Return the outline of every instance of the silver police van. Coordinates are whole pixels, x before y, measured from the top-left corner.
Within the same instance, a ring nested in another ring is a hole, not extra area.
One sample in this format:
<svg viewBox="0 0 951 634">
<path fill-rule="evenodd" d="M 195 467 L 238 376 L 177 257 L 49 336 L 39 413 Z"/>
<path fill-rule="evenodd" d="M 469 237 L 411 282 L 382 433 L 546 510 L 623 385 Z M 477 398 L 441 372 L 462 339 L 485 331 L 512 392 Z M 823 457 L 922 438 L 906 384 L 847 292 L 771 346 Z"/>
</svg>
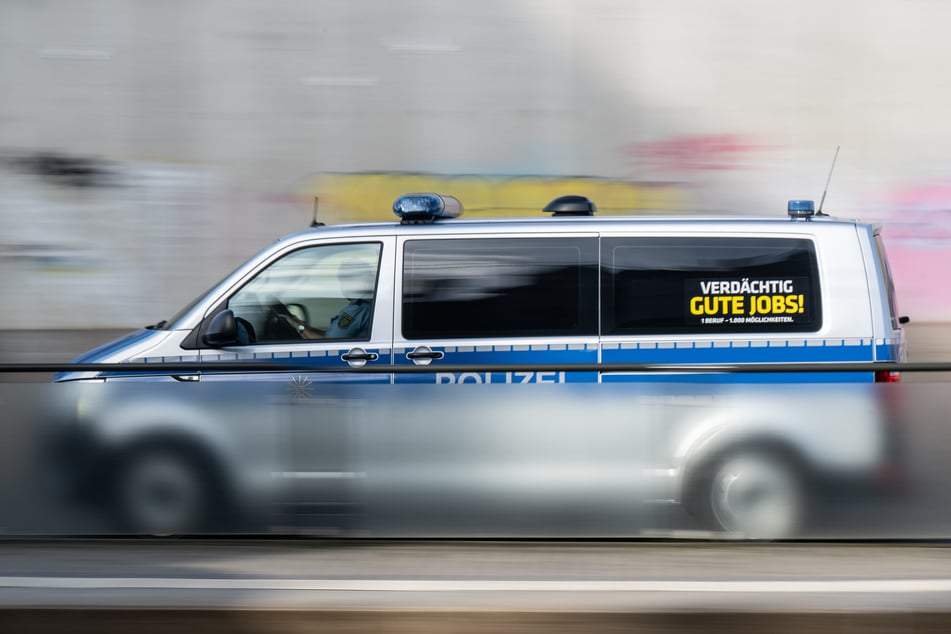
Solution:
<svg viewBox="0 0 951 634">
<path fill-rule="evenodd" d="M 905 360 L 905 340 L 878 225 L 815 214 L 812 201 L 790 201 L 787 215 L 767 218 L 695 216 L 597 217 L 595 203 L 579 195 L 555 198 L 536 219 L 462 219 L 459 200 L 438 194 L 409 194 L 393 203 L 398 222 L 314 227 L 276 241 L 173 317 L 76 358 L 79 363 L 136 363 L 134 371 L 67 372 L 58 381 L 134 382 L 151 381 L 201 382 L 282 381 L 295 385 L 336 383 L 425 384 L 435 386 L 588 383 L 868 384 L 898 380 L 893 371 L 796 372 L 795 364 L 895 362 Z M 651 475 L 649 497 L 682 504 L 710 528 L 753 535 L 792 535 L 804 516 L 803 473 L 876 477 L 893 466 L 888 424 L 868 399 L 851 400 L 834 395 L 824 402 L 824 415 L 800 415 L 791 422 L 764 421 L 763 409 L 748 401 L 723 408 L 690 408 L 690 418 L 662 424 L 664 443 L 644 467 Z M 690 372 L 690 367 L 713 364 L 783 364 L 789 372 L 735 373 Z M 221 452 L 222 434 L 213 442 L 199 440 L 185 421 L 176 426 L 165 417 L 162 428 L 180 434 L 182 444 L 206 443 L 188 453 Z M 275 470 L 275 474 L 297 482 L 316 473 L 351 474 L 323 446 L 324 458 L 336 466 Z M 168 370 L 169 363 L 247 362 L 243 369 Z M 136 478 L 163 477 L 143 469 L 115 475 L 129 497 L 150 487 L 127 484 Z M 148 435 L 148 425 L 140 425 L 102 451 L 120 452 Z M 627 367 L 623 364 L 673 364 L 680 370 L 668 374 Z M 232 474 L 219 480 L 240 481 L 234 458 L 210 461 Z M 181 509 L 179 518 L 162 526 L 187 527 L 194 518 Z M 138 509 L 144 502 L 124 499 L 119 505 Z M 849 432 L 834 422 L 849 419 Z"/>
<path fill-rule="evenodd" d="M 428 381 L 440 384 L 640 381 L 643 375 L 609 372 L 443 373 L 440 365 L 644 363 L 699 364 L 865 362 L 893 362 L 905 359 L 905 340 L 878 226 L 813 214 L 811 201 L 791 201 L 787 218 L 657 217 L 595 217 L 595 204 L 582 197 L 561 197 L 547 207 L 551 218 L 470 220 L 457 219 L 462 207 L 454 198 L 425 194 L 402 197 L 393 206 L 401 222 L 317 227 L 279 239 L 173 317 L 78 357 L 74 362 L 142 362 L 156 365 L 154 372 L 98 373 L 94 378 L 110 380 L 164 378 L 185 381 L 235 379 L 234 374 L 163 372 L 163 362 L 263 361 L 256 375 L 267 374 L 267 362 L 285 360 L 322 369 L 312 380 Z M 432 375 L 335 375 L 325 370 L 374 366 L 428 366 Z M 892 380 L 890 373 L 867 375 L 824 375 L 820 380 Z M 93 379 L 89 374 L 66 373 L 59 380 Z"/>
</svg>

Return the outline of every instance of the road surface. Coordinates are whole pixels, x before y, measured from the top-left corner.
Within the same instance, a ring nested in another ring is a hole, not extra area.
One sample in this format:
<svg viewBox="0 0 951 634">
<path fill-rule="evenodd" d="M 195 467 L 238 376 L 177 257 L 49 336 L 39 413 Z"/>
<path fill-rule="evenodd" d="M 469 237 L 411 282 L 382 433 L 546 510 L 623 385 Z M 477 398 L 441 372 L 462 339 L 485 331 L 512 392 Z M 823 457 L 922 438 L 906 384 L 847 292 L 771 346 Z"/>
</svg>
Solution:
<svg viewBox="0 0 951 634">
<path fill-rule="evenodd" d="M 319 624 L 322 631 L 489 631 L 617 631 L 636 626 L 651 631 L 691 631 L 705 623 L 707 631 L 792 631 L 791 626 L 832 631 L 874 624 L 904 631 L 937 631 L 951 625 L 951 567 L 951 548 L 942 545 L 638 543 L 634 542 L 361 542 L 325 540 L 91 540 L 78 541 L 34 540 L 0 542 L 0 623 L 26 624 L 38 632 L 88 622 L 91 631 L 118 631 L 132 624 L 141 632 L 201 623 L 205 631 L 294 631 Z"/>
</svg>

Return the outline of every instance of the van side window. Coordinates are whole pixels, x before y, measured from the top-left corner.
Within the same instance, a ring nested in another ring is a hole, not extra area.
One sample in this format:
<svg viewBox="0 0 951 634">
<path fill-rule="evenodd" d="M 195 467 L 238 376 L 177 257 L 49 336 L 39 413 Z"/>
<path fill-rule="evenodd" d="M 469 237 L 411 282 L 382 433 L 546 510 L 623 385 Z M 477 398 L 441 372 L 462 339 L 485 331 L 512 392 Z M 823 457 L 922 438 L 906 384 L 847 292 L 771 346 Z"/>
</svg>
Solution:
<svg viewBox="0 0 951 634">
<path fill-rule="evenodd" d="M 631 237 L 627 238 L 605 238 L 602 242 L 602 333 L 606 335 L 637 334 L 711 334 L 723 332 L 811 332 L 821 328 L 821 314 L 819 278 L 814 245 L 807 239 L 731 237 Z"/>
<path fill-rule="evenodd" d="M 369 340 L 381 247 L 380 243 L 365 243 L 316 246 L 299 249 L 284 256 L 264 269 L 230 298 L 226 306 L 234 312 L 242 344 L 296 342 L 321 339 L 358 341 Z"/>
<path fill-rule="evenodd" d="M 593 238 L 490 238 L 414 240 L 405 242 L 403 270 L 402 333 L 405 339 L 533 337 L 544 336 L 597 335 L 597 239 Z"/>
</svg>

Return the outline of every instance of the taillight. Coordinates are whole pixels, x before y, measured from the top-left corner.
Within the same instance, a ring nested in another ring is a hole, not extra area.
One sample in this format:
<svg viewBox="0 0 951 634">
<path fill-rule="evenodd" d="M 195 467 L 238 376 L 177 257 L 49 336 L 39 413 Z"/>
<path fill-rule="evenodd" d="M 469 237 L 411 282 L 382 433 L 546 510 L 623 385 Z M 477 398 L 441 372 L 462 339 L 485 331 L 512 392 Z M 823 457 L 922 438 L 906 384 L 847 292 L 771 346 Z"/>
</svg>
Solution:
<svg viewBox="0 0 951 634">
<path fill-rule="evenodd" d="M 901 381 L 901 375 L 899 371 L 892 371 L 883 370 L 874 372 L 874 381 L 877 383 L 897 383 Z"/>
</svg>

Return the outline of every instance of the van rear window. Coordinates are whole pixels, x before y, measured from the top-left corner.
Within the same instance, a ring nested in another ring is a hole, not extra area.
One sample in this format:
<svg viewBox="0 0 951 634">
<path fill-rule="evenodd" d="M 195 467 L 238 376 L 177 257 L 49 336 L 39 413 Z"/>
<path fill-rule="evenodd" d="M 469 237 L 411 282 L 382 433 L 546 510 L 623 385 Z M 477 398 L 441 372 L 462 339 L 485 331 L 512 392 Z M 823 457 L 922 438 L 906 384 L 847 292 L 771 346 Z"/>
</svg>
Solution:
<svg viewBox="0 0 951 634">
<path fill-rule="evenodd" d="M 887 297 L 890 320 L 892 329 L 896 330 L 901 327 L 899 322 L 895 286 L 886 255 L 884 244 L 880 234 L 875 232 L 874 237 L 875 251 L 884 284 Z"/>
<path fill-rule="evenodd" d="M 452 338 L 484 338 L 597 335 L 598 280 L 597 265 L 597 239 L 593 238 L 492 238 L 416 240 L 406 242 L 404 252 L 402 334 L 407 339 Z"/>
<path fill-rule="evenodd" d="M 811 332 L 821 328 L 821 316 L 819 279 L 814 244 L 804 239 L 733 237 L 628 237 L 602 239 L 602 334 L 694 334 L 726 332 Z"/>
</svg>

